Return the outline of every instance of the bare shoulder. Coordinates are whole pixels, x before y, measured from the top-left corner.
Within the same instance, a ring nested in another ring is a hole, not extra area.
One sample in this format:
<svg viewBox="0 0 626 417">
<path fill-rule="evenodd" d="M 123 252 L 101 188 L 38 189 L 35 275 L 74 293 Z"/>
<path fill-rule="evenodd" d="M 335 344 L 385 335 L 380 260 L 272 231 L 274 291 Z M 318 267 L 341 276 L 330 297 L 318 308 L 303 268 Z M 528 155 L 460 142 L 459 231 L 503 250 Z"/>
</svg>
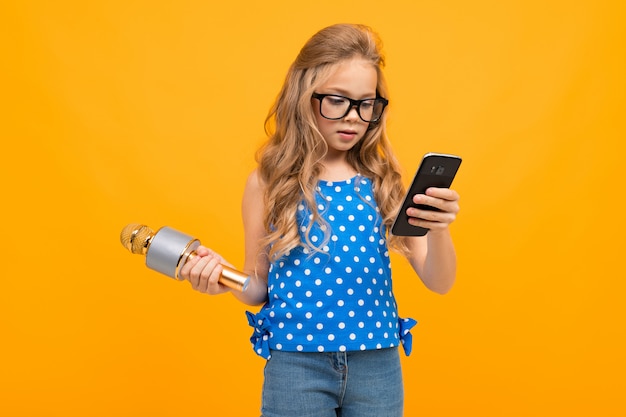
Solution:
<svg viewBox="0 0 626 417">
<path fill-rule="evenodd" d="M 265 186 L 257 170 L 253 170 L 249 175 L 247 179 L 242 200 L 244 214 L 257 213 L 262 213 L 264 205 L 264 194 Z"/>
<path fill-rule="evenodd" d="M 246 186 L 261 187 L 262 182 L 258 169 L 255 169 L 248 175 L 247 182 Z"/>
<path fill-rule="evenodd" d="M 244 192 L 244 199 L 246 199 L 246 196 L 253 196 L 257 197 L 263 194 L 265 188 L 264 183 L 261 178 L 257 169 L 256 169 L 250 173 L 247 179 Z"/>
</svg>

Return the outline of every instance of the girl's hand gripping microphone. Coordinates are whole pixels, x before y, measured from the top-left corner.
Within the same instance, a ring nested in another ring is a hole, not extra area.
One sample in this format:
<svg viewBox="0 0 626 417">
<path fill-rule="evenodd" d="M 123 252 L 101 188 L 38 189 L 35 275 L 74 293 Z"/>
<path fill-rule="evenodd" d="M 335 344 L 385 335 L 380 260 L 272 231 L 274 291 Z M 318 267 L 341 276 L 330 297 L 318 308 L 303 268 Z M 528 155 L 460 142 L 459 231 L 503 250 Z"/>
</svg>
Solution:
<svg viewBox="0 0 626 417">
<path fill-rule="evenodd" d="M 199 240 L 168 227 L 162 227 L 156 233 L 147 226 L 139 224 L 129 224 L 121 230 L 120 238 L 122 245 L 132 253 L 146 255 L 146 264 L 149 268 L 175 279 L 180 280 L 179 273 L 186 261 L 196 256 L 195 250 L 201 245 Z M 240 291 L 246 291 L 250 278 L 243 273 L 223 265 L 223 271 L 219 282 L 228 287 Z"/>
</svg>

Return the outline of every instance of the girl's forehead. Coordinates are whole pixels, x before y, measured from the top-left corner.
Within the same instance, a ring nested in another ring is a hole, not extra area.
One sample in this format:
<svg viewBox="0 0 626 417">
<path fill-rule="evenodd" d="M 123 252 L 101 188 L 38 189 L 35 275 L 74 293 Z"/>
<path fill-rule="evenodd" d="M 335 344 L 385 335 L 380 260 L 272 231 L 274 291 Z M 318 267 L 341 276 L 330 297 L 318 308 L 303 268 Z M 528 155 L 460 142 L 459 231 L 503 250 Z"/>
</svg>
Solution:
<svg viewBox="0 0 626 417">
<path fill-rule="evenodd" d="M 337 63 L 332 69 L 330 75 L 326 81 L 320 87 L 320 89 L 326 89 L 334 91 L 324 91 L 324 93 L 336 92 L 348 95 L 369 96 L 375 95 L 377 89 L 378 75 L 376 68 L 371 62 L 361 58 L 353 58 Z M 351 98 L 360 98 L 355 96 Z"/>
</svg>

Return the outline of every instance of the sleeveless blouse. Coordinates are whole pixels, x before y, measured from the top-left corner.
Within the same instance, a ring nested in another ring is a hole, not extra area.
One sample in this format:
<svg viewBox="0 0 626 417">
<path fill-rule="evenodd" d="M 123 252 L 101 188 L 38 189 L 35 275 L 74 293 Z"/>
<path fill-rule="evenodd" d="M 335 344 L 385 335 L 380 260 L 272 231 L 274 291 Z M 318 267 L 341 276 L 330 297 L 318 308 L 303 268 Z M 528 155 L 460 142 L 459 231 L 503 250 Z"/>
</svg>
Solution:
<svg viewBox="0 0 626 417">
<path fill-rule="evenodd" d="M 254 329 L 251 340 L 255 353 L 269 360 L 271 350 L 310 352 L 330 352 L 381 349 L 402 345 L 409 356 L 411 348 L 411 336 L 409 331 L 416 323 L 414 319 L 400 319 L 392 287 L 391 269 L 385 229 L 374 198 L 371 179 L 358 176 L 344 181 L 319 181 L 315 196 L 318 212 L 327 224 L 312 223 L 312 214 L 304 202 L 297 207 L 297 215 L 301 241 L 306 242 L 306 230 L 310 226 L 309 239 L 321 251 L 316 251 L 301 245 L 270 265 L 268 277 L 268 300 L 258 313 L 246 312 L 249 323 Z"/>
</svg>

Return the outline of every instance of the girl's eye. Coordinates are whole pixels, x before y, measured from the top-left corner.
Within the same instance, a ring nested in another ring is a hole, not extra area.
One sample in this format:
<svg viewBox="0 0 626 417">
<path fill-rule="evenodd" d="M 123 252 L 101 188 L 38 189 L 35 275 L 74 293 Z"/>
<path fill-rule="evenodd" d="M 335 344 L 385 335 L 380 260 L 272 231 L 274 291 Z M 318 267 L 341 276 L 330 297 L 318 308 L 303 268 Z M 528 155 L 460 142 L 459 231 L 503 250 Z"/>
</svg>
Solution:
<svg viewBox="0 0 626 417">
<path fill-rule="evenodd" d="M 326 98 L 330 105 L 341 106 L 345 105 L 346 101 L 346 99 L 339 97 L 331 96 L 327 96 Z"/>
<path fill-rule="evenodd" d="M 372 109 L 374 105 L 373 101 L 369 100 L 367 101 L 365 101 L 361 102 L 361 109 L 366 110 L 370 110 Z"/>
</svg>

